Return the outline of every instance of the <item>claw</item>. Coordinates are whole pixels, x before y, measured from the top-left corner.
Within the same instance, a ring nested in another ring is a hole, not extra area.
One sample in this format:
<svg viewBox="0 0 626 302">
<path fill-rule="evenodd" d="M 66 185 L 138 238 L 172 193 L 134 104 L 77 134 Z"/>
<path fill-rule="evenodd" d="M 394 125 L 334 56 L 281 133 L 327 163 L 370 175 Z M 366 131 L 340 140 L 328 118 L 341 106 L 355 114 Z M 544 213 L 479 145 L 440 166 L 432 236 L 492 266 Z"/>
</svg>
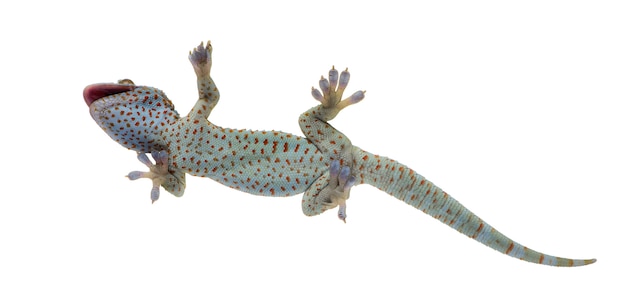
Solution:
<svg viewBox="0 0 626 302">
<path fill-rule="evenodd" d="M 324 95 L 325 96 L 329 95 L 330 91 L 330 84 L 328 80 L 322 76 L 319 82 L 319 85 L 321 90 Z"/>
<path fill-rule="evenodd" d="M 336 90 L 338 81 L 338 74 L 337 70 L 333 66 L 331 70 L 329 72 L 330 89 L 332 90 Z"/>
<path fill-rule="evenodd" d="M 324 103 L 324 98 L 319 90 L 313 87 L 312 88 L 312 96 L 318 101 L 322 103 Z"/>
<path fill-rule="evenodd" d="M 336 189 L 343 191 L 345 198 L 339 201 L 338 218 L 346 223 L 347 214 L 346 213 L 346 206 L 347 208 L 346 202 L 349 196 L 350 188 L 356 183 L 356 179 L 351 173 L 351 169 L 345 165 L 341 170 L 338 180 L 339 180 L 339 187 Z"/>
<path fill-rule="evenodd" d="M 146 175 L 144 174 L 148 172 L 132 171 L 126 177 L 130 179 L 131 180 L 136 180 L 140 178 L 149 178 L 145 176 Z"/>
<path fill-rule="evenodd" d="M 159 187 L 160 189 L 160 183 L 159 185 L 155 184 L 153 184 L 153 187 L 151 191 L 151 200 L 153 204 L 156 200 L 158 200 L 160 196 L 160 192 Z"/>
<path fill-rule="evenodd" d="M 346 88 L 350 78 L 350 73 L 348 72 L 348 68 L 346 68 L 343 72 L 342 70 L 339 80 L 339 89 L 344 89 Z"/>
<path fill-rule="evenodd" d="M 344 203 L 339 205 L 338 216 L 339 219 L 346 223 L 347 214 L 346 213 L 346 206 L 345 201 Z"/>
<path fill-rule="evenodd" d="M 337 159 L 331 162 L 329 170 L 330 181 L 329 188 L 331 190 L 330 199 L 332 207 L 337 206 L 339 207 L 338 212 L 338 218 L 345 222 L 347 217 L 346 210 L 346 202 L 349 197 L 350 189 L 356 182 L 356 178 L 351 173 L 350 167 L 346 166 L 342 167 Z"/>
</svg>

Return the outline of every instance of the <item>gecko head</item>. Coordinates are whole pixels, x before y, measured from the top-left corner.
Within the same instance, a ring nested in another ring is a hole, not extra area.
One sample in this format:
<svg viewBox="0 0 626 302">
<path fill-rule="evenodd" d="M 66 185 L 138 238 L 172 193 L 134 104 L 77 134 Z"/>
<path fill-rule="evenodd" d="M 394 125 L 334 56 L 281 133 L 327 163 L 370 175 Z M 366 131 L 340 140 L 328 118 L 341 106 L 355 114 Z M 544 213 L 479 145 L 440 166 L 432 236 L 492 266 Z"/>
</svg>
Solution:
<svg viewBox="0 0 626 302">
<path fill-rule="evenodd" d="M 140 152 L 152 152 L 166 149 L 162 139 L 164 131 L 179 119 L 179 115 L 174 108 L 172 103 L 163 92 L 155 88 L 135 85 L 129 80 L 121 80 L 117 84 L 113 83 L 92 84 L 86 87 L 83 92 L 84 99 L 89 107 L 91 116 L 102 129 L 114 140 L 126 148 Z"/>
</svg>

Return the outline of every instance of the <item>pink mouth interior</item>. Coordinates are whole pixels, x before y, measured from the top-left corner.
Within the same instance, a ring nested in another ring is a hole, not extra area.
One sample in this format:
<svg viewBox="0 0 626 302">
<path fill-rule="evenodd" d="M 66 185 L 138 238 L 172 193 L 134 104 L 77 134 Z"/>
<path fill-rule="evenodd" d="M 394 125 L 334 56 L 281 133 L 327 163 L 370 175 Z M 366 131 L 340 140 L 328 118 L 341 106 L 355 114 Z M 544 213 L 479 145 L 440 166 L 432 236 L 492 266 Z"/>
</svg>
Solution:
<svg viewBox="0 0 626 302">
<path fill-rule="evenodd" d="M 83 92 L 83 96 L 86 103 L 89 106 L 95 101 L 101 98 L 112 95 L 129 91 L 135 88 L 131 85 L 124 85 L 109 83 L 103 84 L 93 84 L 86 87 Z"/>
</svg>

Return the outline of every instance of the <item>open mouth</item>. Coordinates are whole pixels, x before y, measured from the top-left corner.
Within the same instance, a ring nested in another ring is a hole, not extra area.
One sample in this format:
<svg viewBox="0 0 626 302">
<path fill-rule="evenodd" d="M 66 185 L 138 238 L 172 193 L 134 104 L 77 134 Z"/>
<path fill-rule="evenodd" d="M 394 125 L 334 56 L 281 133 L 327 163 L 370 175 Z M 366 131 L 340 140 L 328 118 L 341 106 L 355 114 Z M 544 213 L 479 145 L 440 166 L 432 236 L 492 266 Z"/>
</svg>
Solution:
<svg viewBox="0 0 626 302">
<path fill-rule="evenodd" d="M 109 83 L 103 83 L 99 84 L 93 84 L 86 87 L 83 92 L 83 96 L 86 103 L 89 106 L 95 101 L 101 98 L 120 93 L 127 92 L 132 90 L 136 87 L 132 85 L 119 84 Z"/>
</svg>

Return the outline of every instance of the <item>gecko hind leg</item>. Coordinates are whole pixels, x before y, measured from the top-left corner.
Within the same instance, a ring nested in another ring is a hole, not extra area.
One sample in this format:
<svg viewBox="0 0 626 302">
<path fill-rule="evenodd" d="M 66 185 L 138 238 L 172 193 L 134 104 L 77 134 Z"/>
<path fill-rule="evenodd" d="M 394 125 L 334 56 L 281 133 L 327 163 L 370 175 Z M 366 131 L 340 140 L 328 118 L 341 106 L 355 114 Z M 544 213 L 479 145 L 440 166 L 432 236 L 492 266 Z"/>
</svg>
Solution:
<svg viewBox="0 0 626 302">
<path fill-rule="evenodd" d="M 351 188 L 356 182 L 356 178 L 351 173 L 351 169 L 346 166 L 342 167 L 337 159 L 331 163 L 329 171 L 318 178 L 308 190 L 304 192 L 302 203 L 302 209 L 305 215 L 310 216 L 314 216 L 322 213 L 327 210 L 338 207 L 338 218 L 345 222 L 347 217 L 346 208 L 346 202 L 349 197 Z"/>
<path fill-rule="evenodd" d="M 198 101 L 189 113 L 190 116 L 196 116 L 207 119 L 212 110 L 217 104 L 219 100 L 219 92 L 215 84 L 210 76 L 210 72 L 212 65 L 212 46 L 209 40 L 205 48 L 203 42 L 189 53 L 189 59 L 196 74 L 197 78 L 197 85 L 199 97 Z"/>
<path fill-rule="evenodd" d="M 299 121 L 300 127 L 306 137 L 321 151 L 326 155 L 330 155 L 332 160 L 337 158 L 342 159 L 345 151 L 351 152 L 351 142 L 345 135 L 327 123 L 338 115 L 339 112 L 348 106 L 360 102 L 365 96 L 365 91 L 360 90 L 354 93 L 346 99 L 342 99 L 346 87 L 350 78 L 350 74 L 347 69 L 339 74 L 337 70 L 333 66 L 329 73 L 329 78 L 327 79 L 322 76 L 319 82 L 320 89 L 312 88 L 312 96 L 322 104 L 310 109 L 301 115 Z"/>
<path fill-rule="evenodd" d="M 185 177 L 184 173 L 168 170 L 168 155 L 167 151 L 157 151 L 151 153 L 155 163 L 152 163 L 145 153 L 138 153 L 137 159 L 149 168 L 148 172 L 134 171 L 130 172 L 127 176 L 130 180 L 136 180 L 142 178 L 152 179 L 153 187 L 151 191 L 151 199 L 153 204 L 160 196 L 160 187 L 162 186 L 169 192 L 178 197 L 183 196 L 185 185 Z"/>
<path fill-rule="evenodd" d="M 312 96 L 322 104 L 308 110 L 300 116 L 299 123 L 304 135 L 322 152 L 329 162 L 329 171 L 320 176 L 304 194 L 302 208 L 305 215 L 311 216 L 319 214 L 329 209 L 339 206 L 339 218 L 345 222 L 346 214 L 346 201 L 349 196 L 350 189 L 357 181 L 356 176 L 351 174 L 353 162 L 353 146 L 347 136 L 331 126 L 328 122 L 337 116 L 340 111 L 348 106 L 363 101 L 365 91 L 358 91 L 345 99 L 341 99 L 350 78 L 350 73 L 346 70 L 340 73 L 333 67 L 329 72 L 328 79 L 322 77 L 319 82 L 320 90 L 312 88 Z"/>
</svg>

